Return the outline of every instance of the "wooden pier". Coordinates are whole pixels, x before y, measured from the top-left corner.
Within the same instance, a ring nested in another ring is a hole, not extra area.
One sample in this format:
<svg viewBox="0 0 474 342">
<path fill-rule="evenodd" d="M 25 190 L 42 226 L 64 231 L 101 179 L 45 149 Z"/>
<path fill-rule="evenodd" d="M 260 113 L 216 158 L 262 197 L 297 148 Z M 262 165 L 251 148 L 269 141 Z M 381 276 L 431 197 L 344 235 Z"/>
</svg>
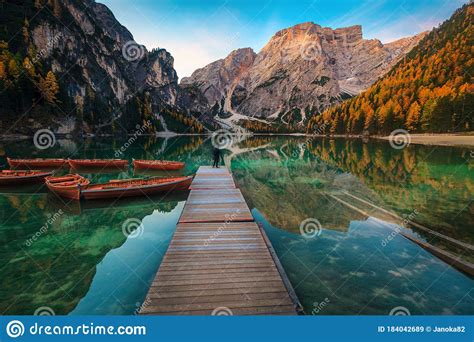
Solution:
<svg viewBox="0 0 474 342">
<path fill-rule="evenodd" d="M 172 240 L 140 311 L 140 314 L 155 315 L 294 315 L 301 311 L 301 307 L 285 274 L 262 229 L 255 223 L 248 207 L 230 172 L 225 168 L 214 168 L 201 166 L 198 170 L 191 186 L 191 191 L 180 218 Z"/>
</svg>

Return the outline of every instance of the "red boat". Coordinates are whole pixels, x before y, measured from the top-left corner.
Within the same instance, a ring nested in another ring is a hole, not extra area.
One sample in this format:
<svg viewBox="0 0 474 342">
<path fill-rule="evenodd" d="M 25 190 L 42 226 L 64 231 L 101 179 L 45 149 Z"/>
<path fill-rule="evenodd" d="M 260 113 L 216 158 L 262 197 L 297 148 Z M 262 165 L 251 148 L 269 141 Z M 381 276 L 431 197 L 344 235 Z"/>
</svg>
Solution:
<svg viewBox="0 0 474 342">
<path fill-rule="evenodd" d="M 30 159 L 12 159 L 7 157 L 7 160 L 11 168 L 18 168 L 20 167 L 33 169 L 52 168 L 61 168 L 67 164 L 68 160 L 59 158 L 57 159 L 44 159 L 40 158 Z"/>
<path fill-rule="evenodd" d="M 134 160 L 133 162 L 135 170 L 136 169 L 143 169 L 166 170 L 171 171 L 175 170 L 179 170 L 182 169 L 185 165 L 185 163 L 183 162 L 170 161 L 160 160 Z"/>
<path fill-rule="evenodd" d="M 136 196 L 152 195 L 158 193 L 180 190 L 188 190 L 193 178 L 191 175 L 186 177 L 164 178 L 135 179 L 119 180 L 112 180 L 107 183 L 89 185 L 83 188 L 81 186 L 81 197 L 84 199 L 95 199 L 118 198 Z"/>
<path fill-rule="evenodd" d="M 49 176 L 51 177 L 46 177 L 46 184 L 49 190 L 53 192 L 61 197 L 78 200 L 80 199 L 80 190 L 81 188 L 90 184 L 89 180 L 77 174 L 68 174 L 68 175 L 57 177 Z"/>
<path fill-rule="evenodd" d="M 39 182 L 43 182 L 45 178 L 52 175 L 52 172 L 37 171 L 25 170 L 4 170 L 0 172 L 0 185 L 13 185 L 31 183 Z"/>
<path fill-rule="evenodd" d="M 76 169 L 85 168 L 112 168 L 110 167 L 123 168 L 128 167 L 128 161 L 119 159 L 70 159 L 69 164 L 72 168 Z"/>
</svg>

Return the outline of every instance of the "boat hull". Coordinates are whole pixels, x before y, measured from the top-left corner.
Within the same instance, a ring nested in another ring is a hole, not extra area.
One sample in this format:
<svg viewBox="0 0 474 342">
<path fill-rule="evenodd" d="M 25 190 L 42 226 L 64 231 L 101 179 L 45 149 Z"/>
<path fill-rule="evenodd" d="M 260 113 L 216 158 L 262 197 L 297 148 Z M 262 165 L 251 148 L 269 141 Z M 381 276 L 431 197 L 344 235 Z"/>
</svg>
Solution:
<svg viewBox="0 0 474 342">
<path fill-rule="evenodd" d="M 148 196 L 164 192 L 188 190 L 189 187 L 192 181 L 192 177 L 181 177 L 183 178 L 176 181 L 166 183 L 134 186 L 127 187 L 101 188 L 96 189 L 89 187 L 85 187 L 81 192 L 81 198 L 88 200 L 100 199 L 119 198 L 129 197 Z M 91 187 L 97 186 L 96 184 Z M 102 184 L 105 186 L 108 184 Z"/>
<path fill-rule="evenodd" d="M 6 158 L 11 168 L 25 168 L 34 169 L 55 168 L 60 168 L 66 166 L 68 161 L 65 159 L 14 159 Z"/>
<path fill-rule="evenodd" d="M 52 192 L 61 197 L 64 198 L 76 200 L 80 200 L 80 192 L 78 188 L 76 186 L 75 188 L 71 187 L 51 187 L 51 186 L 47 184 L 48 189 Z"/>
<path fill-rule="evenodd" d="M 135 169 L 150 170 L 174 171 L 184 168 L 185 164 L 186 163 L 180 162 L 166 162 L 154 161 L 138 160 L 134 160 L 133 164 Z"/>
<path fill-rule="evenodd" d="M 126 160 L 120 160 L 116 159 L 112 160 L 95 160 L 88 159 L 84 160 L 69 160 L 69 164 L 71 168 L 77 169 L 94 168 L 123 168 L 128 167 L 128 161 Z"/>
<path fill-rule="evenodd" d="M 76 200 L 80 200 L 81 196 L 81 192 L 80 189 L 85 186 L 89 185 L 90 181 L 81 176 L 77 175 L 69 175 L 61 177 L 46 177 L 46 185 L 50 191 L 61 197 Z"/>
<path fill-rule="evenodd" d="M 12 185 L 27 184 L 44 182 L 45 178 L 52 175 L 52 172 L 42 172 L 18 171 L 7 171 L 9 170 L 0 172 L 0 186 L 7 186 Z M 24 173 L 24 175 L 20 174 Z"/>
</svg>

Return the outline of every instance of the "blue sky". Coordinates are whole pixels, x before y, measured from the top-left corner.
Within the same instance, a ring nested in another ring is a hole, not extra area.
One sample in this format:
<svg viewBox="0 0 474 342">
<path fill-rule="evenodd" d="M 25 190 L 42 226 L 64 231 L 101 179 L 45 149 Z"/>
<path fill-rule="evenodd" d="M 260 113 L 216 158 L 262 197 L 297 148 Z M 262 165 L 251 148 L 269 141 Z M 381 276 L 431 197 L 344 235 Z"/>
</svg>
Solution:
<svg viewBox="0 0 474 342">
<path fill-rule="evenodd" d="M 393 0 L 242 0 L 108 0 L 97 0 L 108 6 L 120 22 L 129 29 L 137 42 L 144 45 L 149 49 L 159 47 L 167 49 L 175 58 L 175 67 L 179 77 L 189 76 L 194 70 L 218 59 L 223 58 L 234 49 L 244 47 L 251 47 L 258 52 L 278 30 L 300 23 L 310 21 L 333 28 L 349 26 L 358 24 L 362 25 L 364 38 L 376 38 L 385 43 L 432 28 L 451 16 L 453 11 L 468 1 L 462 0 L 419 0 L 415 1 Z"/>
</svg>

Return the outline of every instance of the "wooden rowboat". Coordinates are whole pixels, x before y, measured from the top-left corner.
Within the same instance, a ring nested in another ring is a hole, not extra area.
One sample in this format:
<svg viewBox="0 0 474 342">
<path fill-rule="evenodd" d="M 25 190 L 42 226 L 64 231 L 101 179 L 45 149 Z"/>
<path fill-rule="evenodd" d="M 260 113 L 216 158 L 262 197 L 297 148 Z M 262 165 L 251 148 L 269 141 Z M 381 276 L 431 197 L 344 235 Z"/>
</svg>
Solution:
<svg viewBox="0 0 474 342">
<path fill-rule="evenodd" d="M 119 159 L 70 159 L 69 164 L 72 168 L 76 169 L 83 168 L 109 168 L 113 167 L 120 168 L 124 168 L 128 166 L 128 161 Z"/>
<path fill-rule="evenodd" d="M 170 161 L 160 160 L 134 160 L 133 163 L 135 169 L 142 169 L 165 170 L 169 170 L 169 171 L 182 169 L 185 165 L 185 163 L 183 162 Z"/>
<path fill-rule="evenodd" d="M 93 199 L 119 198 L 136 196 L 153 195 L 159 193 L 171 191 L 186 190 L 189 188 L 193 178 L 191 175 L 187 177 L 161 178 L 138 179 L 116 180 L 112 180 L 107 183 L 89 185 L 85 187 L 81 188 L 81 198 L 88 200 Z"/>
<path fill-rule="evenodd" d="M 66 165 L 68 161 L 65 159 L 59 158 L 51 159 L 53 158 L 47 159 L 40 158 L 30 159 L 12 159 L 7 157 L 7 160 L 11 168 L 20 168 L 18 167 L 34 169 L 49 168 L 58 168 L 62 167 Z"/>
<path fill-rule="evenodd" d="M 52 172 L 37 171 L 25 170 L 4 170 L 0 172 L 0 185 L 13 185 L 30 183 L 43 182 L 45 178 L 52 175 Z"/>
<path fill-rule="evenodd" d="M 46 178 L 46 184 L 49 190 L 61 197 L 78 200 L 80 200 L 81 188 L 90 184 L 89 180 L 77 174 L 69 174 L 64 176 L 58 177 L 51 176 Z"/>
</svg>

